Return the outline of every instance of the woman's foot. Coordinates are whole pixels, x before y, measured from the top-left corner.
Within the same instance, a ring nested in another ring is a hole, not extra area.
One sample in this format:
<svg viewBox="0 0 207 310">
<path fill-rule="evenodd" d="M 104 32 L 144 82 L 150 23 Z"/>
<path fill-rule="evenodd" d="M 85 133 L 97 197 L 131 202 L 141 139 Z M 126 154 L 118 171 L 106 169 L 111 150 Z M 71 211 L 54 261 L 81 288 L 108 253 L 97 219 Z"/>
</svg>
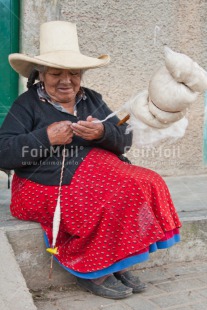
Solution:
<svg viewBox="0 0 207 310">
<path fill-rule="evenodd" d="M 121 281 L 124 285 L 129 287 L 133 289 L 133 293 L 139 293 L 146 289 L 146 284 L 141 282 L 138 276 L 134 276 L 133 277 L 132 272 L 128 271 L 123 271 L 125 272 L 118 272 L 114 274 L 117 279 Z"/>
<path fill-rule="evenodd" d="M 117 280 L 115 276 L 111 275 L 105 279 L 101 284 L 97 284 L 91 280 L 81 278 L 77 278 L 77 283 L 80 287 L 85 289 L 96 295 L 107 298 L 114 299 L 122 299 L 132 295 L 132 288 L 130 288 L 124 285 L 121 281 Z"/>
</svg>

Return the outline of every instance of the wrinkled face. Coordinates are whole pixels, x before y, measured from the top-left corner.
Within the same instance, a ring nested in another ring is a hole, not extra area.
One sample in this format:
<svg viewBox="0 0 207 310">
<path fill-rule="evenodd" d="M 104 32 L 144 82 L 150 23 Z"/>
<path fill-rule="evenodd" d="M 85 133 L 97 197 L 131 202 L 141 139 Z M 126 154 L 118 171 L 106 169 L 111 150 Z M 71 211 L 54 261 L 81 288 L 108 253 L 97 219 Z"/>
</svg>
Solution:
<svg viewBox="0 0 207 310">
<path fill-rule="evenodd" d="M 44 83 L 45 89 L 47 93 L 51 98 L 52 100 L 61 104 L 62 103 L 75 103 L 75 98 L 80 88 L 81 78 L 81 70 L 74 70 L 51 68 L 47 68 L 47 69 L 44 73 L 40 73 L 40 80 Z"/>
</svg>

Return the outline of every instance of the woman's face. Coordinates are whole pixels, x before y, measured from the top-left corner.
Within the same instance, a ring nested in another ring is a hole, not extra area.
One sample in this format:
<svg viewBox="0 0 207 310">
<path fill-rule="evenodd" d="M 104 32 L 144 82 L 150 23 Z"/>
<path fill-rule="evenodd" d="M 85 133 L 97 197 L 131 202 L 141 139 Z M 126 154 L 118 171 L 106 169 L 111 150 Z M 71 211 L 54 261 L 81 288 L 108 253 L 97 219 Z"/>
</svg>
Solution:
<svg viewBox="0 0 207 310">
<path fill-rule="evenodd" d="M 61 104 L 62 103 L 71 103 L 75 104 L 75 98 L 80 88 L 81 78 L 81 70 L 74 70 L 51 68 L 47 68 L 46 72 L 42 73 L 40 73 L 40 80 L 44 83 L 45 89 L 47 93 L 51 98 L 52 100 Z"/>
</svg>

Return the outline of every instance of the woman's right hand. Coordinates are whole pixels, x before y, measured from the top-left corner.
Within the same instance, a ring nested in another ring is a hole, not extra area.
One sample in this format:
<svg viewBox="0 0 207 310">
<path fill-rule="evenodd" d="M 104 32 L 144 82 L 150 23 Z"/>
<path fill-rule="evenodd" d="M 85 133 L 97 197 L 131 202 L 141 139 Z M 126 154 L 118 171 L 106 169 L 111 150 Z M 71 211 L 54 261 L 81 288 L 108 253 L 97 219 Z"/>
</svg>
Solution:
<svg viewBox="0 0 207 310">
<path fill-rule="evenodd" d="M 71 122 L 69 121 L 59 121 L 61 122 L 57 122 L 53 123 L 47 127 L 47 132 L 49 140 L 52 146 L 53 145 L 61 145 L 68 144 L 72 142 L 73 135 L 74 135 L 72 130 L 71 127 Z"/>
</svg>

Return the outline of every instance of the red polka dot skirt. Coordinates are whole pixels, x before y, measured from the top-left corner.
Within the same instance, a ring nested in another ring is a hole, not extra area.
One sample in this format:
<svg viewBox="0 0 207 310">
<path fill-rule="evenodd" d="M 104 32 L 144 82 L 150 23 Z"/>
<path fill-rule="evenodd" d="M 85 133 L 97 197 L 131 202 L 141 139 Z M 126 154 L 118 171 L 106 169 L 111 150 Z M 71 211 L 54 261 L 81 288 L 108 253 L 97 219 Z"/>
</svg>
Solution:
<svg viewBox="0 0 207 310">
<path fill-rule="evenodd" d="M 79 273 L 92 273 L 109 267 L 125 259 L 143 252 L 155 243 L 166 239 L 166 235 L 172 235 L 181 225 L 177 214 L 171 199 L 169 191 L 163 179 L 154 171 L 123 162 L 114 154 L 101 149 L 92 149 L 78 168 L 69 185 L 63 185 L 61 192 L 61 223 L 56 245 L 59 253 L 55 256 L 63 266 Z M 52 223 L 58 195 L 58 186 L 49 186 L 41 185 L 14 175 L 12 186 L 11 214 L 19 219 L 39 222 L 46 234 L 50 244 L 52 243 Z"/>
</svg>

